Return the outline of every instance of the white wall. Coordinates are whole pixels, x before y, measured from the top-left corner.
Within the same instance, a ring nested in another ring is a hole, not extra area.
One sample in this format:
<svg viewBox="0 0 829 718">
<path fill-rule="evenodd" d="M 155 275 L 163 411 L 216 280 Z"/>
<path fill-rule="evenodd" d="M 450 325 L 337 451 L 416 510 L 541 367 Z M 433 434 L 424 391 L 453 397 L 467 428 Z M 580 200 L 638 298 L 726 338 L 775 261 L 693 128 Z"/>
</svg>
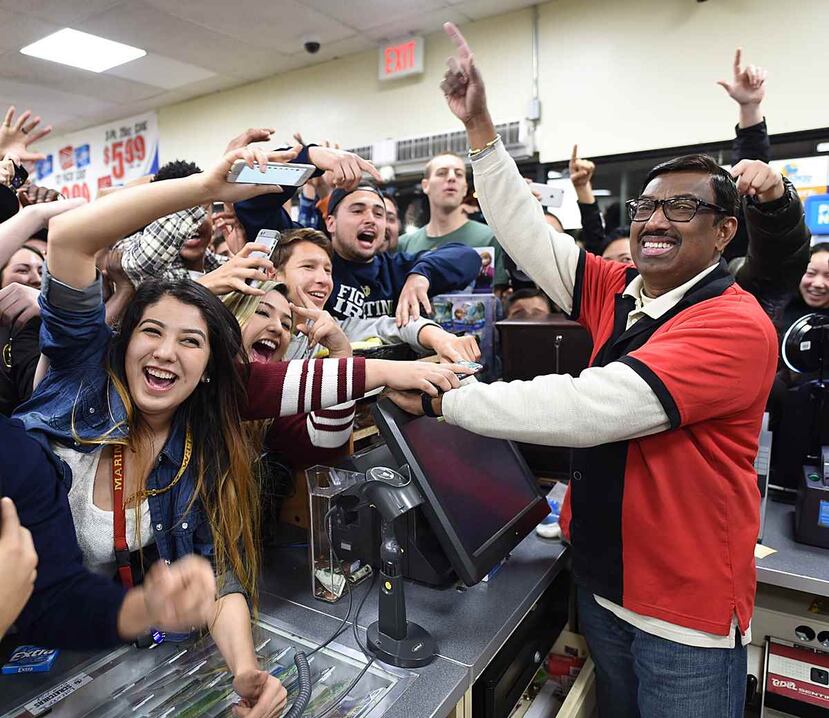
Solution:
<svg viewBox="0 0 829 718">
<path fill-rule="evenodd" d="M 307 141 L 327 139 L 336 140 L 346 147 L 355 147 L 388 138 L 398 138 L 456 129 L 462 127 L 446 107 L 439 86 L 452 45 L 441 31 L 427 37 L 425 51 L 425 73 L 420 76 L 382 83 L 377 79 L 378 50 L 371 51 L 291 72 L 239 88 L 164 108 L 159 109 L 160 151 L 162 162 L 178 158 L 192 159 L 203 166 L 216 159 L 228 140 L 250 126 L 276 126 L 280 139 L 289 140 L 293 131 L 300 130 Z M 495 116 L 504 119 L 520 119 L 532 94 L 531 69 L 531 10 L 526 10 L 480 21 L 463 27 L 487 77 L 489 98 Z"/>
<path fill-rule="evenodd" d="M 715 82 L 720 79 L 729 80 L 735 46 L 742 45 L 744 60 L 767 67 L 769 73 L 765 111 L 772 134 L 829 126 L 829 96 L 825 78 L 829 61 L 829 2 L 823 0 L 711 0 L 702 4 L 691 0 L 558 0 L 540 7 L 542 120 L 540 150 L 542 162 L 565 159 L 576 141 L 586 157 L 729 139 L 736 120 L 736 105 Z"/>
<path fill-rule="evenodd" d="M 701 4 L 693 0 L 554 0 L 539 7 L 542 118 L 538 136 L 541 161 L 566 160 L 575 141 L 587 157 L 730 139 L 737 108 L 715 81 L 730 78 L 734 46 L 742 44 L 746 60 L 769 68 L 766 114 L 772 134 L 829 126 L 829 96 L 825 80 L 829 58 L 829 0 L 711 0 Z M 217 157 L 228 139 L 250 126 L 275 125 L 280 140 L 288 140 L 293 130 L 301 130 L 307 140 L 333 139 L 351 148 L 384 139 L 426 134 L 460 128 L 445 106 L 438 87 L 451 46 L 441 31 L 427 37 L 424 75 L 381 84 L 377 79 L 377 50 L 290 72 L 232 90 L 159 109 L 161 162 L 184 157 L 206 166 Z M 495 121 L 520 119 L 531 96 L 532 11 L 526 9 L 463 26 L 485 79 Z"/>
</svg>

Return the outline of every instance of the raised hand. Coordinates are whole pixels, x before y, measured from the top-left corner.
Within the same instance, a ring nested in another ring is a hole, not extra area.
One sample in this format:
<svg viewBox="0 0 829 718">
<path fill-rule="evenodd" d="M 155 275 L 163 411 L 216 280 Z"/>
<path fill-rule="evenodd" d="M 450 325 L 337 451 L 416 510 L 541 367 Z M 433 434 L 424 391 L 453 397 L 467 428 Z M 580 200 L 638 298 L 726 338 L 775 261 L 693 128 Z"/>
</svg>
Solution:
<svg viewBox="0 0 829 718">
<path fill-rule="evenodd" d="M 738 192 L 743 195 L 754 197 L 761 203 L 773 201 L 783 196 L 785 188 L 781 173 L 760 160 L 752 160 L 744 159 L 737 163 L 731 170 L 731 175 L 735 179 Z"/>
<path fill-rule="evenodd" d="M 422 306 L 426 314 L 431 314 L 432 308 L 428 296 L 428 291 L 430 284 L 429 279 L 421 274 L 414 273 L 409 275 L 399 295 L 396 313 L 396 323 L 399 328 L 405 326 L 411 321 L 420 318 L 420 307 Z"/>
<path fill-rule="evenodd" d="M 573 146 L 572 154 L 569 163 L 569 169 L 570 179 L 575 188 L 582 187 L 590 183 L 595 170 L 595 164 L 589 160 L 579 158 L 578 153 L 578 144 Z"/>
<path fill-rule="evenodd" d="M 296 330 L 308 336 L 308 345 L 311 350 L 318 344 L 327 348 L 331 358 L 344 358 L 352 355 L 350 341 L 337 321 L 326 311 L 316 308 L 310 298 L 301 288 L 297 286 L 297 293 L 302 306 L 291 303 L 292 311 L 297 319 Z"/>
<path fill-rule="evenodd" d="M 11 182 L 15 175 L 17 165 L 21 164 L 19 158 L 14 155 L 6 155 L 0 162 L 0 184 L 11 187 Z"/>
<path fill-rule="evenodd" d="M 749 65 L 742 69 L 741 62 L 742 48 L 736 48 L 733 64 L 733 77 L 731 83 L 721 80 L 716 83 L 723 87 L 729 95 L 733 99 L 740 105 L 759 105 L 765 97 L 765 80 L 768 72 L 760 66 Z"/>
<path fill-rule="evenodd" d="M 262 142 L 270 140 L 275 130 L 274 128 L 249 128 L 229 142 L 225 150 L 226 153 L 233 150 L 245 148 L 250 144 L 256 142 Z"/>
<path fill-rule="evenodd" d="M 475 64 L 474 57 L 463 35 L 453 23 L 448 22 L 443 25 L 445 31 L 456 48 L 456 55 L 447 59 L 447 69 L 440 87 L 443 92 L 450 110 L 467 126 L 479 119 L 488 116 L 485 90 L 482 78 Z"/>
<path fill-rule="evenodd" d="M 227 176 L 236 160 L 244 160 L 248 167 L 253 168 L 256 163 L 264 173 L 268 162 L 288 162 L 296 158 L 301 148 L 296 146 L 288 150 L 266 152 L 259 148 L 245 147 L 232 150 L 226 153 L 220 162 L 209 170 L 198 175 L 194 175 L 202 185 L 203 192 L 209 200 L 233 203 L 264 194 L 280 192 L 281 187 L 273 185 L 261 185 L 227 182 Z"/>
<path fill-rule="evenodd" d="M 326 171 L 326 177 L 330 177 L 329 183 L 335 187 L 347 189 L 354 189 L 359 185 L 362 179 L 363 173 L 369 173 L 377 182 L 382 182 L 382 178 L 374 165 L 356 154 L 331 147 L 324 147 L 317 146 L 308 148 L 308 156 L 312 163 L 320 169 Z"/>
<path fill-rule="evenodd" d="M 22 207 L 37 204 L 52 202 L 56 201 L 62 198 L 58 190 L 36 185 L 28 181 L 25 185 L 18 190 L 18 198 Z M 116 186 L 114 189 L 120 189 Z"/>
<path fill-rule="evenodd" d="M 249 256 L 254 252 L 261 252 L 267 254 L 270 248 L 262 244 L 248 243 L 243 246 L 241 250 L 218 268 L 200 277 L 197 281 L 214 294 L 221 295 L 234 291 L 240 292 L 244 294 L 261 296 L 265 294 L 264 290 L 247 284 L 248 280 L 263 282 L 267 281 L 273 274 L 274 269 L 272 261 L 268 258 L 259 256 L 255 257 Z"/>
<path fill-rule="evenodd" d="M 46 136 L 52 131 L 52 127 L 48 126 L 44 128 L 37 129 L 41 119 L 38 115 L 31 120 L 31 113 L 28 109 L 22 113 L 15 122 L 15 106 L 10 106 L 7 111 L 0 132 L 0 156 L 11 154 L 15 155 L 22 161 L 34 161 L 46 158 L 44 154 L 30 151 L 29 146 Z"/>
<path fill-rule="evenodd" d="M 238 217 L 232 204 L 225 203 L 222 212 L 213 212 L 213 226 L 215 231 L 221 231 L 230 250 L 234 254 L 238 253 L 245 245 L 247 240 L 245 230 Z"/>
<path fill-rule="evenodd" d="M 22 329 L 32 318 L 40 315 L 40 310 L 38 299 L 40 293 L 38 289 L 20 284 L 15 281 L 0 289 L 0 326 L 11 327 L 15 330 Z"/>
</svg>

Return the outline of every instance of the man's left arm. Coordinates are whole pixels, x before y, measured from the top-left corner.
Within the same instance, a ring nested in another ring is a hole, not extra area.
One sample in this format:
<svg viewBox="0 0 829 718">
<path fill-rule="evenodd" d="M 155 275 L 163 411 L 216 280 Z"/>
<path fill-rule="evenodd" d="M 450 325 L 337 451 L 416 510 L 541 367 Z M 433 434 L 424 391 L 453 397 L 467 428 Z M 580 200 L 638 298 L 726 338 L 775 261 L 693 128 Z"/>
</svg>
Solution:
<svg viewBox="0 0 829 718">
<path fill-rule="evenodd" d="M 421 274 L 429 280 L 429 295 L 459 290 L 469 285 L 478 275 L 481 265 L 481 258 L 475 250 L 465 245 L 457 243 L 448 243 L 433 250 L 422 253 L 413 260 L 411 255 L 394 254 L 394 261 L 402 265 L 410 265 L 405 274 Z"/>
<path fill-rule="evenodd" d="M 809 262 L 810 234 L 806 226 L 802 203 L 792 183 L 767 164 L 756 160 L 742 160 L 732 170 L 739 192 L 744 195 L 743 212 L 748 238 L 747 258 L 735 277 L 742 287 L 755 294 L 771 291 L 794 291 Z"/>
<path fill-rule="evenodd" d="M 582 447 L 633 439 L 709 419 L 731 415 L 744 411 L 755 402 L 758 392 L 768 393 L 778 357 L 774 329 L 749 298 L 742 298 L 730 312 L 710 311 L 703 317 L 697 308 L 694 317 L 651 338 L 643 347 L 603 367 L 587 368 L 577 379 L 568 375 L 548 375 L 526 382 L 471 384 L 443 395 L 440 408 L 448 422 L 487 436 L 540 444 Z"/>
</svg>

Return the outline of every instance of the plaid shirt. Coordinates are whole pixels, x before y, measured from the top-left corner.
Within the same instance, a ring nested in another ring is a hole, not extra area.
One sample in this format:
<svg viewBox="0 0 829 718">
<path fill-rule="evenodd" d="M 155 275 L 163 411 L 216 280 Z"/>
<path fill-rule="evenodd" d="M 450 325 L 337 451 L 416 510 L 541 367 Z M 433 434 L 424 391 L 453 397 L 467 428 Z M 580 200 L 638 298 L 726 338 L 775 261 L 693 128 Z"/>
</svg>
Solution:
<svg viewBox="0 0 829 718">
<path fill-rule="evenodd" d="M 136 287 L 149 278 L 160 278 L 173 280 L 192 277 L 185 265 L 179 253 L 185 241 L 198 236 L 200 227 L 206 217 L 206 210 L 199 206 L 164 216 L 150 224 L 142 230 L 124 239 L 117 245 L 122 251 L 121 265 L 125 273 Z M 204 260 L 205 273 L 213 271 L 223 264 L 227 259 L 207 249 Z"/>
</svg>

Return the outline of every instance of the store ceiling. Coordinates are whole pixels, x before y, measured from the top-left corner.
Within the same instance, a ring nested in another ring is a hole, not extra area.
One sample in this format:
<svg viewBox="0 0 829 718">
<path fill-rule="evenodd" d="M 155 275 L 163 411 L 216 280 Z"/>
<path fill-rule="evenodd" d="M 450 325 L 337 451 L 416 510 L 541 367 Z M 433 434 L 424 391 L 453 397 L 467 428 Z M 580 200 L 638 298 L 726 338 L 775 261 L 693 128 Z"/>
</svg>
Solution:
<svg viewBox="0 0 829 718">
<path fill-rule="evenodd" d="M 383 42 L 408 35 L 434 32 L 447 20 L 460 24 L 534 5 L 539 0 L 0 0 L 0 104 L 32 109 L 62 134 L 252 82 L 280 73 L 378 47 Z M 145 49 L 147 56 L 99 74 L 21 55 L 19 49 L 66 26 Z M 318 54 L 305 52 L 302 39 L 305 34 L 316 34 L 322 44 Z"/>
</svg>

